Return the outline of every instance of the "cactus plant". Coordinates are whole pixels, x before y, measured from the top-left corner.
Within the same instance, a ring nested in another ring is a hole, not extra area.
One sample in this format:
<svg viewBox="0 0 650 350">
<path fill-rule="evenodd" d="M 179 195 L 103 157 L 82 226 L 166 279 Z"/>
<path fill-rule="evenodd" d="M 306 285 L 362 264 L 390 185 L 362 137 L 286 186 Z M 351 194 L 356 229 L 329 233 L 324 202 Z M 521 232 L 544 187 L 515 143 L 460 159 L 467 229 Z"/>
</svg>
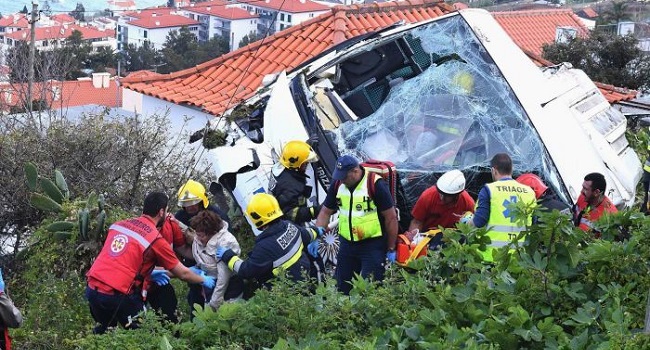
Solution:
<svg viewBox="0 0 650 350">
<path fill-rule="evenodd" d="M 49 179 L 40 177 L 39 180 L 40 187 L 47 196 L 59 204 L 63 204 L 64 197 L 62 193 L 59 189 L 54 182 Z"/>
<path fill-rule="evenodd" d="M 47 196 L 37 193 L 30 193 L 30 204 L 34 207 L 40 210 L 47 212 L 59 212 L 62 210 L 62 206 L 58 203 Z"/>
<path fill-rule="evenodd" d="M 71 231 L 75 225 L 71 222 L 67 221 L 57 221 L 52 223 L 45 229 L 50 232 L 65 231 Z"/>
<path fill-rule="evenodd" d="M 24 169 L 25 175 L 28 188 L 31 191 L 36 191 L 37 185 L 38 175 L 36 166 L 33 163 L 29 162 L 24 164 Z"/>
<path fill-rule="evenodd" d="M 66 180 L 65 179 L 63 175 L 59 170 L 55 170 L 55 183 L 58 188 L 62 193 L 65 200 L 69 200 L 69 195 L 70 195 Z"/>
</svg>

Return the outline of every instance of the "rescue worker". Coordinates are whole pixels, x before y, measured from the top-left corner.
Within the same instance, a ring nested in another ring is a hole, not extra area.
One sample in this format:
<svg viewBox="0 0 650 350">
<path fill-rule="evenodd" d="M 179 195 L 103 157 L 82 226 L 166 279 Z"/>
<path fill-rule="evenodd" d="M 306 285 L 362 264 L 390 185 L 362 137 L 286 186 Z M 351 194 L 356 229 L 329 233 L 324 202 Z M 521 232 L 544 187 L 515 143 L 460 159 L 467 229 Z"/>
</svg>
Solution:
<svg viewBox="0 0 650 350">
<path fill-rule="evenodd" d="M 487 234 L 491 241 L 490 245 L 483 254 L 484 261 L 492 262 L 494 249 L 510 245 L 512 240 L 521 232 L 526 229 L 526 224 L 531 224 L 533 218 L 529 217 L 526 223 L 516 221 L 511 206 L 516 203 L 523 202 L 528 204 L 536 202 L 534 191 L 528 186 L 523 185 L 512 179 L 513 165 L 510 156 L 504 153 L 498 153 L 491 160 L 491 174 L 494 182 L 486 184 L 479 193 L 475 212 L 468 224 L 477 227 L 487 227 Z"/>
<path fill-rule="evenodd" d="M 452 170 L 445 173 L 437 180 L 436 185 L 430 187 L 424 191 L 418 199 L 411 212 L 412 218 L 407 236 L 411 241 L 416 233 L 436 229 L 440 226 L 444 228 L 453 228 L 463 215 L 474 210 L 475 202 L 465 189 L 466 180 L 462 172 L 458 170 Z M 434 248 L 440 245 L 443 237 L 442 233 L 438 233 L 431 241 L 429 247 Z"/>
<path fill-rule="evenodd" d="M 141 292 L 143 282 L 152 272 L 156 264 L 168 270 L 172 275 L 190 283 L 200 284 L 212 288 L 215 283 L 214 278 L 195 274 L 180 262 L 165 239 L 161 236 L 156 226 L 165 218 L 168 202 L 168 196 L 161 192 L 152 192 L 146 196 L 143 206 L 142 216 L 117 222 L 110 226 L 104 246 L 86 275 L 87 279 L 86 297 L 89 303 L 91 315 L 98 324 L 93 331 L 97 334 L 102 334 L 110 327 L 114 327 L 119 323 L 126 328 L 137 328 L 136 316 L 143 310 L 143 302 Z M 157 270 L 155 281 L 164 281 L 167 271 Z"/>
<path fill-rule="evenodd" d="M 539 205 L 544 209 L 549 210 L 547 211 L 557 210 L 561 212 L 568 212 L 569 208 L 567 204 L 552 197 L 548 192 L 548 186 L 546 186 L 542 179 L 532 173 L 526 173 L 519 176 L 516 181 L 531 188 L 534 192 Z"/>
<path fill-rule="evenodd" d="M 320 205 L 308 206 L 308 199 L 311 195 L 312 191 L 312 187 L 307 185 L 308 176 L 306 170 L 308 163 L 314 162 L 319 159 L 309 144 L 303 141 L 290 141 L 284 147 L 279 162 L 272 168 L 271 177 L 269 183 L 269 191 L 277 200 L 284 215 L 285 219 L 289 220 L 300 226 L 304 226 L 307 223 L 316 218 L 320 209 Z M 325 268 L 323 261 L 318 255 L 307 254 L 311 265 L 310 271 L 312 277 L 321 282 L 321 273 Z"/>
<path fill-rule="evenodd" d="M 310 177 L 305 173 L 308 163 L 314 162 L 318 160 L 317 156 L 307 142 L 299 141 L 290 141 L 284 147 L 279 162 L 273 167 L 269 184 L 269 191 L 277 200 L 286 219 L 300 225 L 315 219 L 320 209 L 318 205 L 312 206 L 308 206 L 307 200 L 311 195 L 312 191 L 312 187 L 307 185 L 307 179 Z"/>
<path fill-rule="evenodd" d="M 577 201 L 573 208 L 574 225 L 586 232 L 593 231 L 596 238 L 600 238 L 600 233 L 595 228 L 593 224 L 606 213 L 615 213 L 618 211 L 609 198 L 605 195 L 606 185 L 606 179 L 602 174 L 594 172 L 588 174 L 584 177 L 584 181 L 582 185 L 582 189 Z"/>
<path fill-rule="evenodd" d="M 306 245 L 318 245 L 318 230 L 300 227 L 289 221 L 282 219 L 283 213 L 276 198 L 269 194 L 259 193 L 253 196 L 246 209 L 246 214 L 254 224 L 261 232 L 255 239 L 255 244 L 246 261 L 242 259 L 231 249 L 221 246 L 217 247 L 216 256 L 217 260 L 225 262 L 229 268 L 242 278 L 253 278 L 266 287 L 270 287 L 269 281 L 284 270 L 288 272 L 289 277 L 294 281 L 298 281 L 309 275 L 309 261 L 306 255 Z"/>
<path fill-rule="evenodd" d="M 209 203 L 205 187 L 197 181 L 189 179 L 178 191 L 178 206 L 182 208 L 174 214 L 175 218 L 189 228 L 191 219 L 203 210 L 209 210 L 215 213 L 231 227 L 231 223 L 227 213 L 217 206 Z M 187 297 L 187 302 L 192 310 L 194 304 L 204 305 L 205 299 L 201 286 L 190 284 Z M 193 266 L 195 263 L 190 252 L 190 256 L 183 259 L 183 263 L 187 266 Z M 190 314 L 190 318 L 193 318 L 193 314 Z"/>
<path fill-rule="evenodd" d="M 166 320 L 176 324 L 179 321 L 176 313 L 178 301 L 173 285 L 169 283 L 164 283 L 164 277 L 160 276 L 158 281 L 154 281 L 147 279 L 143 288 L 143 297 L 150 305 L 152 309 L 162 314 Z M 161 235 L 177 255 L 185 259 L 192 259 L 192 252 L 191 248 L 187 243 L 182 226 L 171 214 L 167 213 L 165 218 L 158 228 Z"/>
<path fill-rule="evenodd" d="M 17 328 L 22 325 L 23 319 L 21 312 L 13 303 L 11 299 L 6 292 L 5 287 L 5 283 L 2 275 L 2 271 L 0 269 L 0 326 L 3 334 L 0 338 L 0 350 L 11 350 L 11 338 L 9 335 L 8 328 Z"/>
<path fill-rule="evenodd" d="M 396 244 L 398 232 L 398 222 L 397 215 L 389 187 L 385 180 L 379 176 L 374 176 L 374 198 L 370 198 L 367 178 L 369 174 L 353 156 L 345 155 L 338 158 L 333 175 L 334 181 L 330 187 L 317 219 L 316 226 L 326 229 L 331 217 L 338 209 L 340 243 L 335 274 L 339 291 L 347 295 L 351 289 L 351 282 L 355 273 L 359 274 L 364 278 L 372 278 L 377 281 L 382 281 L 384 277 L 386 259 L 393 264 L 396 259 Z"/>
</svg>

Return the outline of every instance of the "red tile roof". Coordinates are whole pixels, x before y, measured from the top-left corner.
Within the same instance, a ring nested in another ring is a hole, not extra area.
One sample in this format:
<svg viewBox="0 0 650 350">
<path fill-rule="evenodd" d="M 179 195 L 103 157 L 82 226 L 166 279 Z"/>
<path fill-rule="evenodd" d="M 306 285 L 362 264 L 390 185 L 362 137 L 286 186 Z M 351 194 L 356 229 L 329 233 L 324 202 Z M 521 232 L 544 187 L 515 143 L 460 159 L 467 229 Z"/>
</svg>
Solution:
<svg viewBox="0 0 650 350">
<path fill-rule="evenodd" d="M 637 91 L 598 82 L 594 82 L 594 83 L 610 104 L 611 104 L 623 101 L 630 101 L 636 98 L 638 94 Z M 538 67 L 549 67 L 556 65 L 552 62 L 547 60 L 536 54 L 526 50 L 524 51 Z"/>
<path fill-rule="evenodd" d="M 37 41 L 68 38 L 75 29 L 81 32 L 83 39 L 96 39 L 111 38 L 115 37 L 115 30 L 100 30 L 93 27 L 84 27 L 77 25 L 59 25 L 61 26 L 40 27 L 35 28 L 35 40 Z M 25 30 L 5 34 L 5 37 L 21 41 L 25 41 L 29 40 L 29 32 Z"/>
<path fill-rule="evenodd" d="M 594 19 L 597 17 L 599 17 L 599 14 L 594 10 L 590 7 L 586 7 L 581 10 L 581 11 L 584 15 L 590 18 Z"/>
<path fill-rule="evenodd" d="M 34 84 L 33 91 L 35 99 L 46 98 L 52 109 L 68 108 L 73 107 L 94 104 L 109 107 L 121 107 L 122 89 L 118 87 L 115 80 L 110 78 L 108 88 L 95 88 L 91 80 L 73 81 L 38 83 Z M 11 106 L 22 104 L 21 97 L 27 89 L 26 84 L 7 84 L 0 84 L 0 104 L 8 110 Z M 59 88 L 59 100 L 53 101 L 54 90 Z M 7 101 L 8 95 L 12 95 L 11 101 Z"/>
<path fill-rule="evenodd" d="M 159 28 L 180 27 L 185 26 L 196 25 L 200 24 L 200 22 L 181 15 L 169 14 L 163 14 L 154 16 L 144 17 L 128 22 L 128 24 L 139 27 L 143 28 L 152 29 Z"/>
<path fill-rule="evenodd" d="M 75 23 L 76 19 L 68 14 L 60 13 L 62 14 L 56 14 L 51 16 L 51 19 L 62 24 L 68 24 Z"/>
<path fill-rule="evenodd" d="M 226 19 L 236 20 L 241 19 L 257 18 L 260 17 L 256 14 L 252 14 L 244 9 L 233 5 L 226 7 L 226 5 L 210 5 L 206 6 L 185 7 L 184 10 L 196 13 L 205 15 L 209 15 Z"/>
<path fill-rule="evenodd" d="M 571 10 L 561 9 L 553 9 L 551 10 L 513 11 L 509 12 L 493 12 L 492 14 L 497 21 L 520 48 L 530 51 L 538 55 L 542 54 L 542 45 L 555 42 L 557 27 L 572 27 L 577 30 L 579 36 L 587 36 L 589 31 L 580 19 Z"/>
<path fill-rule="evenodd" d="M 287 13 L 300 13 L 309 12 L 326 11 L 330 9 L 330 6 L 325 5 L 309 0 L 243 0 L 239 3 L 245 4 L 249 4 L 257 7 L 266 8 Z"/>
<path fill-rule="evenodd" d="M 8 27 L 27 28 L 29 27 L 29 23 L 25 15 L 23 14 L 11 14 L 13 15 L 3 16 L 0 19 L 0 27 Z"/>
<path fill-rule="evenodd" d="M 214 115 L 219 115 L 243 100 L 253 95 L 259 87 L 265 75 L 284 70 L 290 70 L 334 45 L 356 36 L 382 28 L 401 20 L 411 23 L 438 17 L 453 11 L 453 7 L 439 0 L 412 0 L 405 1 L 334 7 L 319 16 L 212 60 L 188 69 L 155 77 L 138 76 L 124 78 L 122 82 L 125 88 L 178 104 L 187 104 L 197 106 Z"/>
</svg>

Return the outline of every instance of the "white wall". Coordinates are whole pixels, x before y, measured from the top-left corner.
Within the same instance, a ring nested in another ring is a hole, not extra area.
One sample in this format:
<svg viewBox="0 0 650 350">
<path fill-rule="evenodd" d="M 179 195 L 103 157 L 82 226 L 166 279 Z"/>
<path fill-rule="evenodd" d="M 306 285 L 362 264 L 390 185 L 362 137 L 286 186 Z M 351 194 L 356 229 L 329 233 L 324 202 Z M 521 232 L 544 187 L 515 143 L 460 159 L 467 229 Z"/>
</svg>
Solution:
<svg viewBox="0 0 650 350">
<path fill-rule="evenodd" d="M 136 92 L 128 89 L 123 89 L 123 103 L 122 108 L 127 111 L 141 114 L 145 116 L 156 114 L 167 114 L 173 130 L 180 133 L 182 129 L 191 133 L 205 127 L 207 122 L 215 117 L 196 108 L 185 107 L 163 100 Z"/>
<path fill-rule="evenodd" d="M 243 19 L 237 20 L 231 22 L 231 35 L 230 39 L 231 51 L 239 48 L 239 44 L 243 37 L 247 35 L 251 32 L 257 32 L 257 18 L 251 18 L 247 19 Z"/>
</svg>

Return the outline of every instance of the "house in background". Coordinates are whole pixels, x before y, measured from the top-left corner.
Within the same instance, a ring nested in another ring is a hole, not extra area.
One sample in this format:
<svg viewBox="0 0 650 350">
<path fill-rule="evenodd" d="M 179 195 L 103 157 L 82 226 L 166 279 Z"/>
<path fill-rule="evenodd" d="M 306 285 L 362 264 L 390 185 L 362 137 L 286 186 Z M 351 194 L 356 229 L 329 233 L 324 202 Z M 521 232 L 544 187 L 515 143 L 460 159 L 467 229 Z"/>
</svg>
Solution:
<svg viewBox="0 0 650 350">
<path fill-rule="evenodd" d="M 589 35 L 589 31 L 579 17 L 570 10 L 562 9 L 550 9 L 546 10 L 533 10 L 502 12 L 493 12 L 492 14 L 497 21 L 519 47 L 523 50 L 538 56 L 542 56 L 542 48 L 544 44 L 551 44 L 555 42 L 564 41 L 574 37 L 585 37 Z"/>
<path fill-rule="evenodd" d="M 260 18 L 258 29 L 259 34 L 272 34 L 316 17 L 328 11 L 335 4 L 327 5 L 309 0 L 242 0 L 240 3 L 246 10 L 257 13 Z"/>
<path fill-rule="evenodd" d="M 111 108 L 120 107 L 122 98 L 122 90 L 115 80 L 111 77 L 109 73 L 93 73 L 91 78 L 82 78 L 72 81 L 59 81 L 53 80 L 35 83 L 33 87 L 33 99 L 44 101 L 50 109 L 64 111 L 68 108 L 92 104 Z M 27 94 L 27 83 L 0 83 L 0 113 L 8 113 L 13 107 L 20 108 L 24 105 Z"/>
<path fill-rule="evenodd" d="M 206 6 L 205 3 L 195 3 L 189 6 L 183 8 L 189 18 L 200 22 L 198 37 L 199 41 L 207 41 L 216 36 L 220 36 L 229 40 L 230 47 L 229 52 L 239 48 L 239 44 L 243 37 L 247 35 L 251 32 L 257 34 L 257 28 L 259 19 L 259 15 L 248 11 L 235 4 L 220 4 L 216 2 L 208 2 Z"/>
<path fill-rule="evenodd" d="M 576 14 L 582 21 L 589 30 L 593 30 L 595 28 L 597 19 L 598 19 L 599 15 L 593 8 L 589 7 L 585 7 L 575 12 Z"/>
<path fill-rule="evenodd" d="M 89 42 L 95 51 L 102 47 L 107 47 L 113 50 L 117 48 L 117 42 L 115 38 L 115 31 L 111 30 L 101 30 L 88 26 L 82 26 L 74 24 L 69 25 L 65 24 L 53 26 L 35 28 L 35 45 L 37 50 L 50 50 L 62 46 L 66 39 L 75 31 L 80 31 L 84 41 Z M 27 45 L 30 41 L 29 30 L 21 30 L 4 35 L 4 39 L 3 43 L 6 48 L 12 48 L 22 43 Z"/>
<path fill-rule="evenodd" d="M 118 19 L 117 32 L 117 48 L 120 49 L 132 44 L 139 48 L 146 41 L 150 42 L 158 50 L 162 49 L 167 37 L 170 32 L 179 30 L 183 27 L 188 27 L 191 33 L 198 36 L 200 22 L 182 15 L 174 9 L 166 8 L 151 8 L 133 12 L 129 12 L 125 14 Z"/>
</svg>

